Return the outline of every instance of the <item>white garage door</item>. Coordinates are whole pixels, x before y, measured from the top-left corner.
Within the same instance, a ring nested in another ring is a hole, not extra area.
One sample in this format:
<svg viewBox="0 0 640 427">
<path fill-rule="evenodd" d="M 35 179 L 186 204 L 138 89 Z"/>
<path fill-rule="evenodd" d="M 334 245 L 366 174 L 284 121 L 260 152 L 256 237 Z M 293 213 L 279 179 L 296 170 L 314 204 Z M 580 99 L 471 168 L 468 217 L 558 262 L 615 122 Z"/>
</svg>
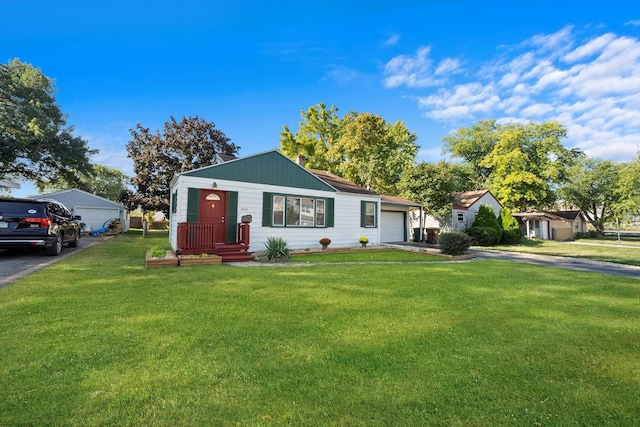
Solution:
<svg viewBox="0 0 640 427">
<path fill-rule="evenodd" d="M 80 215 L 81 219 L 80 222 L 86 224 L 86 228 L 90 226 L 92 231 L 103 227 L 105 222 L 114 218 L 119 218 L 119 208 L 107 208 L 79 207 L 75 207 L 75 215 Z"/>
<path fill-rule="evenodd" d="M 382 211 L 381 214 L 381 242 L 396 242 L 404 240 L 405 225 L 404 216 L 404 212 Z"/>
</svg>

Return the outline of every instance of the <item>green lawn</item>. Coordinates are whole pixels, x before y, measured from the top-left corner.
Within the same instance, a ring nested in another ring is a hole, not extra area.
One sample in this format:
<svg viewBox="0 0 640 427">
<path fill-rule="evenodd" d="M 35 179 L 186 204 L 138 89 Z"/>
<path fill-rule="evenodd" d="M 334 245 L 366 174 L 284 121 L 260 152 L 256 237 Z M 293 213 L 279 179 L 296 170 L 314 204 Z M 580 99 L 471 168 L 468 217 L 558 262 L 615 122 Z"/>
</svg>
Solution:
<svg viewBox="0 0 640 427">
<path fill-rule="evenodd" d="M 154 269 L 144 269 L 144 251 L 156 243 L 166 245 L 166 232 L 144 240 L 136 236 L 121 236 L 72 256 L 0 290 L 0 425 L 112 426 L 275 425 L 445 425 L 450 426 L 637 425 L 640 390 L 640 288 L 639 280 L 488 260 L 458 263 L 234 267 L 225 265 Z"/>
<path fill-rule="evenodd" d="M 548 255 L 566 256 L 591 259 L 595 260 L 640 266 L 640 248 L 614 247 L 618 244 L 614 241 L 595 239 L 583 239 L 573 242 L 560 242 L 545 240 L 526 240 L 522 243 L 517 245 L 503 245 L 491 247 L 493 249 L 517 252 L 524 252 Z M 631 241 L 629 246 L 636 246 L 636 242 Z M 600 245 L 588 245 L 583 243 L 594 243 Z M 623 242 L 622 247 L 628 244 Z"/>
<path fill-rule="evenodd" d="M 291 262 L 312 263 L 361 263 L 402 262 L 424 262 L 447 261 L 448 259 L 442 256 L 432 255 L 421 252 L 412 252 L 394 249 L 382 250 L 376 249 L 372 250 L 358 250 L 342 252 L 301 253 L 297 253 L 290 258 Z"/>
</svg>

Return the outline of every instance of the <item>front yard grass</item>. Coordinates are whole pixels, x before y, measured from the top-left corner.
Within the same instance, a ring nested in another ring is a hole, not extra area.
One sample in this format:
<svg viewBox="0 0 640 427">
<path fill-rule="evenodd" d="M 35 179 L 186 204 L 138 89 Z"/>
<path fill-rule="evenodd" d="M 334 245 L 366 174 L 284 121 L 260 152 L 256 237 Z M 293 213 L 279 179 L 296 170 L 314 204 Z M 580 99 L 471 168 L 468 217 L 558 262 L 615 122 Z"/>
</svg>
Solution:
<svg viewBox="0 0 640 427">
<path fill-rule="evenodd" d="M 616 243 L 609 241 L 590 239 L 578 240 L 574 242 L 560 242 L 545 240 L 533 240 L 525 239 L 522 244 L 514 245 L 502 245 L 490 247 L 492 249 L 516 252 L 523 252 L 547 255 L 565 256 L 631 265 L 640 266 L 640 247 L 636 248 L 615 247 Z M 587 245 L 582 243 L 596 243 L 600 245 Z M 624 241 L 621 246 L 625 245 Z"/>
<path fill-rule="evenodd" d="M 489 260 L 458 263 L 233 267 L 227 265 L 161 269 L 144 269 L 144 252 L 154 244 L 166 245 L 166 231 L 144 239 L 128 234 L 92 247 L 0 290 L 0 425 L 120 426 L 267 425 L 445 425 L 450 426 L 637 425 L 640 382 L 640 286 L 639 280 Z"/>
<path fill-rule="evenodd" d="M 360 263 L 383 262 L 424 262 L 445 261 L 449 259 L 447 257 L 427 254 L 423 252 L 413 252 L 395 249 L 379 249 L 357 250 L 352 251 L 338 252 L 295 253 L 290 258 L 290 262 L 317 263 Z"/>
</svg>

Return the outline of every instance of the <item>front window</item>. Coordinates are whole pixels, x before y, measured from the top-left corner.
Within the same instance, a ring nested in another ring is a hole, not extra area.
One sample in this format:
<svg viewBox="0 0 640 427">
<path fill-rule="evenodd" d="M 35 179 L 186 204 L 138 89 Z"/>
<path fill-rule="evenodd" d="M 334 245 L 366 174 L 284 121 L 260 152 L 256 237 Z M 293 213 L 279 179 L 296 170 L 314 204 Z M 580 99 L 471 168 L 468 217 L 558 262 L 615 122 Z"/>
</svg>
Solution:
<svg viewBox="0 0 640 427">
<path fill-rule="evenodd" d="M 317 199 L 319 200 L 316 200 L 316 226 L 320 227 L 324 227 L 325 225 L 325 200 L 321 199 Z"/>
<path fill-rule="evenodd" d="M 284 226 L 284 200 L 285 200 L 284 196 L 273 196 L 273 220 L 272 224 L 275 226 Z"/>
<path fill-rule="evenodd" d="M 464 215 L 463 213 L 459 213 L 457 214 L 458 218 L 458 222 L 464 222 Z"/>
<path fill-rule="evenodd" d="M 272 226 L 314 227 L 326 227 L 325 216 L 326 200 L 307 197 L 273 195 L 272 222 Z"/>
</svg>

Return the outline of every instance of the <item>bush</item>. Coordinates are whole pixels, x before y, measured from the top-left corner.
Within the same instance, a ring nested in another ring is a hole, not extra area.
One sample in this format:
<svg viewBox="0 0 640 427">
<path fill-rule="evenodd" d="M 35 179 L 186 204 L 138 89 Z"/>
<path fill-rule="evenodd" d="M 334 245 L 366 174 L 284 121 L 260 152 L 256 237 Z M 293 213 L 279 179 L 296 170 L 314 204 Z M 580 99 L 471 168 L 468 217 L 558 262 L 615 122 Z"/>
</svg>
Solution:
<svg viewBox="0 0 640 427">
<path fill-rule="evenodd" d="M 524 235 L 520 229 L 515 230 L 503 230 L 500 241 L 501 244 L 510 245 L 519 243 L 523 240 Z"/>
<path fill-rule="evenodd" d="M 590 230 L 586 232 L 579 232 L 575 233 L 575 239 L 582 239 L 584 238 L 588 239 L 592 238 L 596 238 L 600 236 L 598 232 L 594 230 Z"/>
<path fill-rule="evenodd" d="M 511 212 L 508 208 L 504 208 L 499 214 L 498 221 L 503 230 L 500 240 L 500 243 L 505 244 L 513 244 L 520 243 L 524 236 L 515 217 L 511 216 Z"/>
<path fill-rule="evenodd" d="M 472 225 L 472 228 L 479 227 L 486 228 L 490 228 L 494 229 L 497 236 L 496 245 L 500 240 L 502 232 L 502 227 L 499 222 L 494 212 L 492 207 L 488 205 L 480 205 L 477 215 Z"/>
<path fill-rule="evenodd" d="M 278 237 L 269 237 L 265 243 L 266 250 L 267 256 L 269 260 L 289 260 L 289 249 L 287 246 L 287 242 L 285 239 Z"/>
<path fill-rule="evenodd" d="M 501 235 L 502 233 L 491 227 L 484 227 L 474 226 L 464 231 L 470 238 L 473 245 L 480 246 L 490 246 L 497 245 L 500 241 Z"/>
<path fill-rule="evenodd" d="M 442 253 L 449 255 L 460 255 L 464 254 L 469 247 L 471 243 L 471 241 L 468 235 L 463 233 L 444 233 L 440 234 L 438 240 Z"/>
</svg>

